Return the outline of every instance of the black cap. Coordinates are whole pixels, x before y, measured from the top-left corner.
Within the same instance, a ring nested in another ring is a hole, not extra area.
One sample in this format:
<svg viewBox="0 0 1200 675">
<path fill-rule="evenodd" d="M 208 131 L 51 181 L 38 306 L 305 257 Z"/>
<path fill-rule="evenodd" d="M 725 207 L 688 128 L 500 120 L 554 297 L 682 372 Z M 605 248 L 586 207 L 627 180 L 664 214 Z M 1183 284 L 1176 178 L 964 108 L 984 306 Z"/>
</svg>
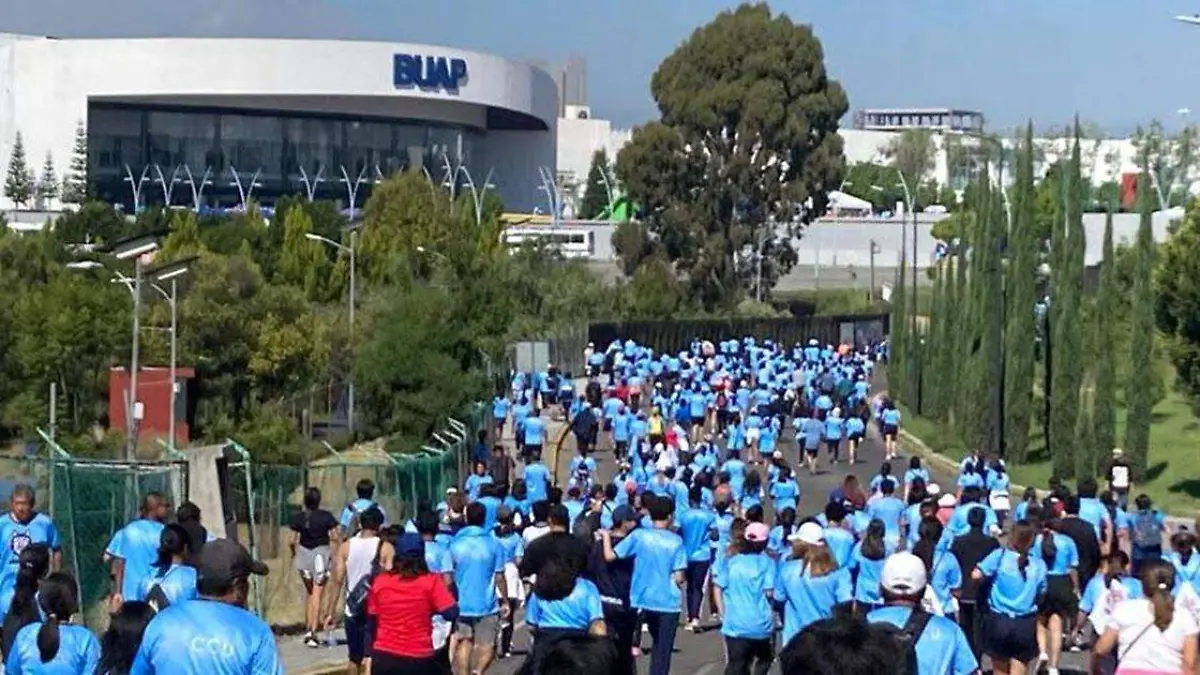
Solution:
<svg viewBox="0 0 1200 675">
<path fill-rule="evenodd" d="M 220 538 L 206 543 L 201 547 L 196 562 L 198 580 L 210 582 L 220 585 L 231 584 L 235 581 L 254 575 L 267 575 L 269 570 L 266 564 L 253 559 L 245 548 L 232 540 Z"/>
</svg>

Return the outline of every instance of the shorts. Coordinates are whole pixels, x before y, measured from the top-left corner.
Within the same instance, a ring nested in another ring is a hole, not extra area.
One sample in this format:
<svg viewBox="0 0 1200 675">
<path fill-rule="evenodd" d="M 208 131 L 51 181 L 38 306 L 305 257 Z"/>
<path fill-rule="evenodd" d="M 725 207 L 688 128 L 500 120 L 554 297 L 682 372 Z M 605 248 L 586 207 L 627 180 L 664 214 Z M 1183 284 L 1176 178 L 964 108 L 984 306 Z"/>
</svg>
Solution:
<svg viewBox="0 0 1200 675">
<path fill-rule="evenodd" d="M 327 544 L 310 549 L 302 547 L 297 547 L 292 567 L 300 574 L 303 579 L 313 581 L 319 585 L 325 583 L 329 576 L 330 570 L 330 548 Z"/>
<path fill-rule="evenodd" d="M 377 675 L 437 675 L 442 672 L 437 661 L 436 655 L 428 658 L 415 658 L 396 655 L 381 652 L 372 657 L 371 672 Z"/>
<path fill-rule="evenodd" d="M 603 430 L 609 433 L 612 429 L 613 424 L 611 419 L 606 418 L 603 422 Z"/>
<path fill-rule="evenodd" d="M 615 448 L 615 452 L 621 455 L 627 454 L 629 447 L 629 441 L 623 441 L 619 440 L 614 442 Z"/>
<path fill-rule="evenodd" d="M 540 455 L 544 447 L 540 444 L 535 445 L 524 445 L 523 448 L 526 455 L 531 455 L 536 452 Z"/>
<path fill-rule="evenodd" d="M 1078 610 L 1078 601 L 1074 592 L 1074 588 L 1069 576 L 1063 575 L 1048 575 L 1047 580 L 1047 588 L 1045 596 L 1040 606 L 1041 611 L 1043 615 L 1050 615 L 1055 614 L 1065 617 L 1074 617 Z"/>
<path fill-rule="evenodd" d="M 499 616 L 494 614 L 485 616 L 473 617 L 458 617 L 455 629 L 455 635 L 461 640 L 469 640 L 478 645 L 494 645 L 499 629 Z"/>
<path fill-rule="evenodd" d="M 759 440 L 760 432 L 760 428 L 751 428 L 746 430 L 745 438 L 748 444 L 755 443 Z"/>
<path fill-rule="evenodd" d="M 804 450 L 806 455 L 813 457 L 818 456 L 820 447 L 810 447 L 806 446 Z"/>
<path fill-rule="evenodd" d="M 895 425 L 885 424 L 882 424 L 882 434 L 886 437 L 894 439 L 896 438 L 898 431 L 898 427 Z"/>
<path fill-rule="evenodd" d="M 982 632 L 984 653 L 994 660 L 1014 660 L 1028 663 L 1039 655 L 1037 640 L 1037 614 L 1031 614 L 1020 617 L 1012 617 L 990 611 L 983 619 Z"/>
<path fill-rule="evenodd" d="M 859 433 L 852 433 L 847 436 L 847 441 L 854 443 L 860 443 L 863 437 L 863 434 Z"/>
<path fill-rule="evenodd" d="M 368 647 L 372 641 L 369 639 L 367 622 L 365 617 L 349 617 L 345 619 L 345 629 L 349 661 L 356 664 L 361 664 L 365 657 L 369 656 Z"/>
</svg>

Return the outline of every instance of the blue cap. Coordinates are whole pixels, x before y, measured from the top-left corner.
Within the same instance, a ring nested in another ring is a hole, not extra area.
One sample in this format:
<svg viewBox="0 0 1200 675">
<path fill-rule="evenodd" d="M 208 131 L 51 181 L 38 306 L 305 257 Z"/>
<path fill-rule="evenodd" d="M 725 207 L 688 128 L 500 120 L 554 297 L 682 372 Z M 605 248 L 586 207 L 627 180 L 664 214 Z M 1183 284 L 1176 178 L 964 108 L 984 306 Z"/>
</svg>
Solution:
<svg viewBox="0 0 1200 675">
<path fill-rule="evenodd" d="M 421 536 L 416 533 L 403 533 L 397 540 L 396 550 L 398 556 L 412 558 L 424 555 L 424 542 Z"/>
</svg>

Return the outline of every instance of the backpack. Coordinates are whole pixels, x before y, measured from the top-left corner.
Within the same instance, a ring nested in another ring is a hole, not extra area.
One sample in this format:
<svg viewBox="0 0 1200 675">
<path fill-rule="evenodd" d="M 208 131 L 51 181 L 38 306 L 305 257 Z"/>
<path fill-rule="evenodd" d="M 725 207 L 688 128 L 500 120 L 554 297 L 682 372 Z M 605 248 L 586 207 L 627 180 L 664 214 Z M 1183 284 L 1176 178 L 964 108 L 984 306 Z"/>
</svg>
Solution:
<svg viewBox="0 0 1200 675">
<path fill-rule="evenodd" d="M 380 554 L 382 549 L 383 537 L 380 537 L 370 571 L 361 578 L 347 594 L 346 599 L 346 613 L 348 617 L 359 618 L 366 617 L 367 601 L 372 583 L 380 572 Z"/>
<path fill-rule="evenodd" d="M 1135 546 L 1145 549 L 1162 546 L 1162 535 L 1157 516 L 1157 511 L 1152 510 L 1137 513 L 1133 519 L 1133 542 Z"/>
<path fill-rule="evenodd" d="M 933 615 L 919 608 L 914 608 L 903 627 L 897 628 L 888 624 L 882 625 L 891 634 L 899 655 L 902 655 L 896 669 L 892 671 L 893 675 L 918 675 L 919 671 L 916 653 L 916 645 Z"/>
<path fill-rule="evenodd" d="M 162 584 L 169 575 L 172 570 L 168 570 L 166 574 L 163 574 L 151 588 L 147 594 L 145 602 L 157 613 L 167 608 L 171 603 L 169 598 L 163 589 Z"/>
</svg>

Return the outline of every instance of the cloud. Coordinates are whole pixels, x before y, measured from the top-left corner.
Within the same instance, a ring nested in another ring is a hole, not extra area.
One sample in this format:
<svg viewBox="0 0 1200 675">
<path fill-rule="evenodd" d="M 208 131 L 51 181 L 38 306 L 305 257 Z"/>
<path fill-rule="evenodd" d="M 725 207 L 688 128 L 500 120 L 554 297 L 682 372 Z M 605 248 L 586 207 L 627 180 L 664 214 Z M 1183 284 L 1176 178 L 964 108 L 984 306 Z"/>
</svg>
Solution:
<svg viewBox="0 0 1200 675">
<path fill-rule="evenodd" d="M 36 0 L 1 0 L 6 7 L 0 22 L 0 32 L 24 33 L 65 37 L 268 37 L 343 38 L 356 36 L 355 24 L 349 14 L 322 0 Z"/>
</svg>

